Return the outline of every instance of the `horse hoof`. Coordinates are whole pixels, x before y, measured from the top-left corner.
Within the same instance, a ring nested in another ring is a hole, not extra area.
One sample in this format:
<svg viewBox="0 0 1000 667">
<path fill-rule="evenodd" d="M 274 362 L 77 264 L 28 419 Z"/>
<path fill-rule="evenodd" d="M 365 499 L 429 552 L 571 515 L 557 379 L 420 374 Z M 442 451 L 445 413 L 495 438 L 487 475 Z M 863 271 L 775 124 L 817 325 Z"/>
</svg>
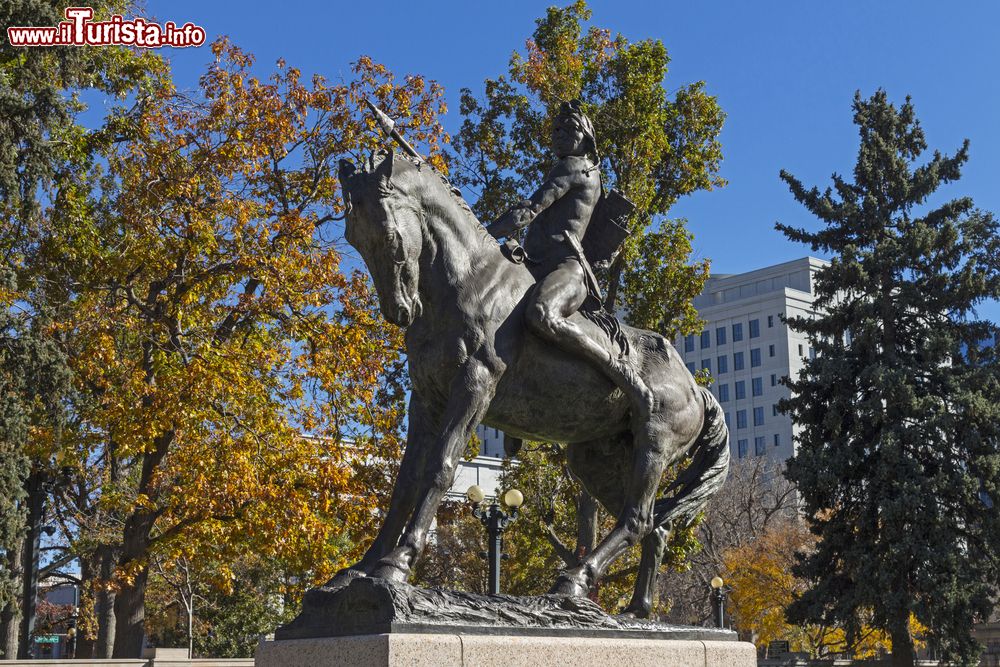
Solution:
<svg viewBox="0 0 1000 667">
<path fill-rule="evenodd" d="M 641 620 L 649 619 L 650 615 L 650 611 L 646 609 L 637 609 L 630 607 L 617 616 L 623 618 Z"/>
<path fill-rule="evenodd" d="M 560 576 L 550 590 L 548 594 L 572 597 L 587 597 L 589 590 L 586 586 L 568 577 Z"/>
<path fill-rule="evenodd" d="M 406 583 L 409 573 L 409 571 L 395 564 L 380 561 L 375 569 L 370 572 L 369 577 L 382 579 L 397 583 Z"/>
<path fill-rule="evenodd" d="M 338 590 L 347 586 L 355 579 L 365 577 L 366 573 L 362 570 L 351 567 L 340 570 L 328 581 L 320 588 L 332 591 Z"/>
</svg>

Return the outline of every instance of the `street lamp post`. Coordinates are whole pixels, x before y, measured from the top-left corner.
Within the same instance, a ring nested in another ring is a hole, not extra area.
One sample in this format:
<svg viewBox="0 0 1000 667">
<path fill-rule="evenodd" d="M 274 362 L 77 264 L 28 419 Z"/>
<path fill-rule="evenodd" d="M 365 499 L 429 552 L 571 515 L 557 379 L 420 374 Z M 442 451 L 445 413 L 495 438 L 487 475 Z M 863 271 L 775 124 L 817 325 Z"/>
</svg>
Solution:
<svg viewBox="0 0 1000 667">
<path fill-rule="evenodd" d="M 495 501 L 484 509 L 481 504 L 485 498 L 485 494 L 479 486 L 475 485 L 468 489 L 467 496 L 473 504 L 472 514 L 487 528 L 488 548 L 487 555 L 489 567 L 489 594 L 495 595 L 500 593 L 500 563 L 502 556 L 502 533 L 506 528 L 516 517 L 524 499 L 522 493 L 516 489 L 509 490 L 503 495 L 502 502 L 510 509 L 510 513 L 505 513 Z"/>
<path fill-rule="evenodd" d="M 716 627 L 721 628 L 725 628 L 725 603 L 727 590 L 721 577 L 717 576 L 710 581 L 711 591 L 711 599 L 714 619 Z"/>
</svg>

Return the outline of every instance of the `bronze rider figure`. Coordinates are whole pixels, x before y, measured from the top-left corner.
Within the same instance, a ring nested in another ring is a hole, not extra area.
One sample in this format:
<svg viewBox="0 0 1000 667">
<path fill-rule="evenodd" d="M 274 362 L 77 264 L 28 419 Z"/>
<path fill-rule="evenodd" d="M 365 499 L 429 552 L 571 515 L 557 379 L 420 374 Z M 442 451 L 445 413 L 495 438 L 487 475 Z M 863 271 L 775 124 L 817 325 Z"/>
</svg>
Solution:
<svg viewBox="0 0 1000 667">
<path fill-rule="evenodd" d="M 530 224 L 524 243 L 524 249 L 530 259 L 529 266 L 538 283 L 527 297 L 526 324 L 535 334 L 570 353 L 584 358 L 603 372 L 629 398 L 634 418 L 646 419 L 652 411 L 652 393 L 626 357 L 621 358 L 589 335 L 570 317 L 581 308 L 600 310 L 602 303 L 601 292 L 581 244 L 603 192 L 593 125 L 576 101 L 563 103 L 554 121 L 551 140 L 553 150 L 558 160 L 535 193 L 507 211 L 487 229 L 494 238 L 508 237 Z"/>
</svg>

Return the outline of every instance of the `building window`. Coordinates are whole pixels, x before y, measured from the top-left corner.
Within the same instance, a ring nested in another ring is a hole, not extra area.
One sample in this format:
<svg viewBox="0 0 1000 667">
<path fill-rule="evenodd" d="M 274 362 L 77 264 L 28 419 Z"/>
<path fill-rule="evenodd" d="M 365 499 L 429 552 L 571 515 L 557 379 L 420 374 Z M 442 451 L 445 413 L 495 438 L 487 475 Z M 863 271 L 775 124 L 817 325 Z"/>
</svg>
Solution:
<svg viewBox="0 0 1000 667">
<path fill-rule="evenodd" d="M 798 344 L 798 356 L 803 356 L 803 346 L 802 344 Z"/>
<path fill-rule="evenodd" d="M 774 320 L 773 315 L 768 315 L 767 318 L 767 324 L 768 328 L 773 328 L 773 326 Z"/>
<path fill-rule="evenodd" d="M 778 416 L 779 412 L 777 404 L 773 404 L 772 407 L 772 416 Z"/>
<path fill-rule="evenodd" d="M 729 402 L 729 388 L 728 384 L 720 384 L 718 387 L 718 394 L 720 402 Z"/>
<path fill-rule="evenodd" d="M 774 344 L 770 344 L 772 345 L 769 345 L 769 357 L 775 357 L 776 352 Z"/>
<path fill-rule="evenodd" d="M 723 374 L 728 372 L 728 358 L 726 355 L 722 355 L 717 358 L 717 370 L 718 374 Z"/>
<path fill-rule="evenodd" d="M 761 366 L 761 352 L 759 348 L 751 349 L 751 367 L 757 367 Z"/>
<path fill-rule="evenodd" d="M 759 319 L 749 320 L 749 337 L 752 339 L 760 336 L 759 325 Z"/>
<path fill-rule="evenodd" d="M 705 349 L 710 347 L 710 332 L 706 330 L 701 333 L 700 340 L 700 349 Z"/>
<path fill-rule="evenodd" d="M 731 429 L 731 414 L 727 412 L 726 414 L 725 412 L 725 421 L 727 428 L 727 429 Z"/>
<path fill-rule="evenodd" d="M 766 453 L 765 437 L 761 436 L 755 438 L 755 455 L 760 456 Z"/>
<path fill-rule="evenodd" d="M 701 362 L 701 368 L 711 373 L 711 368 L 710 359 L 702 359 Z"/>
<path fill-rule="evenodd" d="M 738 410 L 736 414 L 737 416 L 737 429 L 743 429 L 747 428 L 747 415 L 746 410 Z"/>
<path fill-rule="evenodd" d="M 726 327 L 717 327 L 716 330 L 716 346 L 726 345 Z"/>
<path fill-rule="evenodd" d="M 734 343 L 743 340 L 742 323 L 736 323 L 732 325 L 732 339 Z"/>
<path fill-rule="evenodd" d="M 752 395 L 756 397 L 763 395 L 763 385 L 762 378 L 758 377 L 756 378 L 752 378 Z"/>
<path fill-rule="evenodd" d="M 734 362 L 734 371 L 739 371 L 744 369 L 744 352 L 735 352 L 733 356 Z"/>
<path fill-rule="evenodd" d="M 687 361 L 686 366 L 691 374 L 693 375 L 696 371 L 695 365 L 694 362 L 688 362 Z"/>
<path fill-rule="evenodd" d="M 694 335 L 687 335 L 684 339 L 684 349 L 685 353 L 692 352 L 694 351 Z"/>
<path fill-rule="evenodd" d="M 753 414 L 754 426 L 760 426 L 764 424 L 764 414 L 763 407 L 755 407 L 753 410 Z"/>
<path fill-rule="evenodd" d="M 742 400 L 746 398 L 745 393 L 745 382 L 741 380 L 734 383 L 735 392 L 735 396 L 736 400 Z"/>
<path fill-rule="evenodd" d="M 777 384 L 777 378 L 776 374 L 771 374 L 770 377 L 770 386 L 774 388 Z"/>
<path fill-rule="evenodd" d="M 748 439 L 738 439 L 738 457 L 742 459 L 746 457 L 747 451 Z"/>
<path fill-rule="evenodd" d="M 815 360 L 816 356 L 816 352 L 814 348 L 810 346 L 809 349 L 809 356 L 810 360 Z"/>
<path fill-rule="evenodd" d="M 780 434 L 776 433 L 775 433 L 773 437 L 773 444 L 776 448 L 780 446 Z"/>
</svg>

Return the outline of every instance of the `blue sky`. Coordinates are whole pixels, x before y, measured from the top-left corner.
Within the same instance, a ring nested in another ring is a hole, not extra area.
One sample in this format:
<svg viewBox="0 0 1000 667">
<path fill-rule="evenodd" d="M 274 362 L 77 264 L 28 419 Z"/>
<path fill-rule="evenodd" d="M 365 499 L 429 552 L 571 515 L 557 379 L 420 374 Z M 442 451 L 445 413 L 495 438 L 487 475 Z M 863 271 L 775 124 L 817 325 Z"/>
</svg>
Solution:
<svg viewBox="0 0 1000 667">
<path fill-rule="evenodd" d="M 931 148 L 952 153 L 966 137 L 972 142 L 963 180 L 942 189 L 936 201 L 969 194 L 981 208 L 1000 213 L 1000 38 L 1000 3 L 986 1 L 951 3 L 910 0 L 771 1 L 643 2 L 592 0 L 593 23 L 633 39 L 661 38 L 673 59 L 665 83 L 669 90 L 702 79 L 729 116 L 722 137 L 726 188 L 687 197 L 676 205 L 671 214 L 688 218 L 698 256 L 712 259 L 714 272 L 739 272 L 809 254 L 808 248 L 787 241 L 773 228 L 775 220 L 813 228 L 818 223 L 792 198 L 777 174 L 784 167 L 809 185 L 827 186 L 831 173 L 851 173 L 858 143 L 850 107 L 855 89 L 868 96 L 880 86 L 897 102 L 911 94 Z M 349 77 L 349 63 L 366 53 L 398 74 L 418 72 L 444 85 L 452 111 L 444 120 L 451 132 L 459 127 L 458 94 L 462 86 L 480 92 L 483 79 L 503 72 L 513 50 L 520 49 L 550 2 L 450 0 L 430 3 L 287 0 L 281 3 L 177 0 L 147 0 L 145 16 L 159 20 L 192 21 L 206 28 L 210 40 L 223 33 L 257 56 L 259 73 L 266 74 L 280 56 L 307 74 L 318 72 L 333 80 Z M 178 86 L 192 89 L 211 56 L 206 48 L 165 51 L 173 62 Z M 983 306 L 980 314 L 1000 322 L 1000 304 Z"/>
</svg>

